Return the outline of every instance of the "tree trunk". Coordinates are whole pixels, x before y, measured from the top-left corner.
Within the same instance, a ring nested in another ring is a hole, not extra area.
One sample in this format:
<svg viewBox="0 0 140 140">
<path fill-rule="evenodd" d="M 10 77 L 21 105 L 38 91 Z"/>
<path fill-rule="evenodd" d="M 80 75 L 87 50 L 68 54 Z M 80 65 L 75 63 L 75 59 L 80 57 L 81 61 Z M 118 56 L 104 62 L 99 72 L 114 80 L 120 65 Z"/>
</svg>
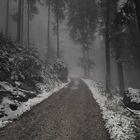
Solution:
<svg viewBox="0 0 140 140">
<path fill-rule="evenodd" d="M 139 32 L 140 34 L 140 0 L 135 0 L 136 9 L 136 13 L 138 22 Z"/>
<path fill-rule="evenodd" d="M 87 78 L 90 78 L 90 69 L 88 64 L 87 73 Z"/>
<path fill-rule="evenodd" d="M 50 0 L 48 0 L 48 30 L 47 43 L 47 49 L 48 47 L 47 54 L 48 60 L 49 62 L 50 56 Z"/>
<path fill-rule="evenodd" d="M 84 60 L 83 64 L 84 74 L 85 79 L 87 76 L 87 70 L 85 61 L 86 61 L 85 49 L 83 45 L 82 49 L 83 53 L 83 62 Z"/>
<path fill-rule="evenodd" d="M 60 56 L 60 52 L 59 41 L 59 20 L 57 16 L 57 58 L 61 57 Z"/>
<path fill-rule="evenodd" d="M 5 29 L 6 37 L 8 37 L 9 27 L 9 0 L 7 0 L 6 15 L 6 28 Z"/>
<path fill-rule="evenodd" d="M 87 57 L 88 63 L 87 61 L 88 65 L 87 72 L 87 76 L 89 79 L 90 75 L 90 64 L 89 59 L 90 61 L 89 52 L 89 48 L 87 51 Z"/>
<path fill-rule="evenodd" d="M 118 71 L 118 77 L 119 85 L 120 93 L 123 97 L 124 91 L 124 87 L 125 89 L 124 82 L 124 77 L 123 68 L 123 64 L 120 62 L 117 63 Z"/>
<path fill-rule="evenodd" d="M 140 36 L 140 0 L 135 0 L 136 10 L 137 19 L 138 23 L 139 33 Z"/>
<path fill-rule="evenodd" d="M 124 75 L 123 70 L 124 70 L 122 62 L 121 62 L 123 50 L 120 48 L 123 47 L 122 43 L 123 42 L 118 40 L 123 40 L 119 37 L 116 37 L 115 47 L 116 49 L 116 56 L 118 60 L 117 64 L 118 74 L 118 83 L 121 97 L 122 96 L 123 96 L 125 88 Z M 113 9 L 114 13 L 113 11 L 113 17 L 117 15 L 117 6 L 118 0 L 114 1 L 116 2 L 113 1 Z M 115 30 L 119 31 L 120 30 L 118 25 L 118 29 Z"/>
<path fill-rule="evenodd" d="M 20 43 L 21 43 L 21 10 L 22 0 L 18 0 L 18 15 L 17 28 L 17 42 Z"/>
<path fill-rule="evenodd" d="M 58 4 L 58 0 L 56 0 L 56 4 L 57 12 L 56 18 L 57 28 L 57 58 L 60 58 L 60 54 L 59 41 L 59 11 Z"/>
<path fill-rule="evenodd" d="M 23 41 L 24 29 L 24 0 L 22 0 L 21 13 L 21 41 L 23 45 Z"/>
<path fill-rule="evenodd" d="M 110 0 L 107 0 L 106 5 L 106 9 L 107 7 L 106 12 L 106 21 L 105 25 L 106 23 L 105 27 L 106 25 L 105 38 L 105 45 L 106 49 L 105 47 L 106 61 L 106 92 L 109 93 L 110 93 L 110 88 L 111 84 L 110 86 L 111 80 L 111 73 L 110 58 L 110 52 L 109 37 L 109 33 L 110 19 Z"/>
<path fill-rule="evenodd" d="M 30 43 L 30 4 L 29 0 L 27 0 L 27 48 L 29 51 Z"/>
<path fill-rule="evenodd" d="M 118 82 L 120 91 L 120 95 L 123 96 L 125 88 L 124 75 L 123 70 L 125 69 L 123 68 L 122 55 L 124 50 L 122 50 L 123 45 L 124 47 L 123 41 L 122 43 L 123 40 L 118 36 L 117 38 L 116 36 L 116 41 L 115 46 L 116 44 L 115 48 L 116 46 L 116 54 L 117 62 L 118 76 Z M 122 41 L 118 41 L 121 40 L 122 40 Z"/>
</svg>

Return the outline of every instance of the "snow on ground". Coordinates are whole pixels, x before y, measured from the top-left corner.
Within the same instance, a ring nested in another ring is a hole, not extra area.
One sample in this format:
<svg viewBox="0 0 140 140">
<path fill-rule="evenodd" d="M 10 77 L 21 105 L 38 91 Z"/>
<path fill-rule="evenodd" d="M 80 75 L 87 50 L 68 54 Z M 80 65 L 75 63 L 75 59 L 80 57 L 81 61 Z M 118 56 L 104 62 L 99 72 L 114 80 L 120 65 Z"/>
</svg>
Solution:
<svg viewBox="0 0 140 140">
<path fill-rule="evenodd" d="M 131 102 L 140 103 L 140 89 L 128 88 L 128 92 L 127 96 L 130 97 L 131 101 Z"/>
<path fill-rule="evenodd" d="M 43 88 L 42 93 L 37 95 L 37 96 L 31 99 L 30 99 L 26 102 L 18 103 L 20 102 L 15 103 L 15 100 L 10 99 L 9 97 L 5 97 L 2 99 L 2 103 L 0 105 L 0 113 L 4 112 L 6 114 L 5 116 L 0 118 L 0 128 L 5 127 L 8 123 L 12 122 L 12 120 L 16 119 L 20 116 L 25 112 L 28 111 L 34 106 L 38 104 L 49 97 L 50 96 L 54 93 L 58 91 L 68 84 L 69 83 L 64 84 L 61 84 L 57 86 L 57 87 L 52 90 L 51 89 L 48 93 L 45 88 Z M 0 85 L 1 85 L 8 91 L 13 91 L 11 92 L 15 93 L 13 88 L 11 85 L 7 85 L 7 83 L 0 83 Z M 16 105 L 15 104 L 19 107 L 14 110 L 11 110 L 10 105 L 14 104 L 12 105 Z M 23 96 L 23 92 L 19 92 L 21 96 L 22 94 Z"/>
<path fill-rule="evenodd" d="M 135 140 L 135 139 L 139 134 L 140 136 L 140 116 L 134 114 L 125 107 L 121 101 L 122 100 L 119 96 L 114 93 L 113 92 L 113 97 L 109 98 L 106 97 L 105 93 L 101 84 L 94 82 L 96 81 L 84 79 L 83 80 L 87 85 L 91 91 L 94 97 L 99 105 L 102 112 L 103 119 L 105 120 L 105 126 L 108 130 L 110 134 L 111 139 L 116 140 Z"/>
</svg>

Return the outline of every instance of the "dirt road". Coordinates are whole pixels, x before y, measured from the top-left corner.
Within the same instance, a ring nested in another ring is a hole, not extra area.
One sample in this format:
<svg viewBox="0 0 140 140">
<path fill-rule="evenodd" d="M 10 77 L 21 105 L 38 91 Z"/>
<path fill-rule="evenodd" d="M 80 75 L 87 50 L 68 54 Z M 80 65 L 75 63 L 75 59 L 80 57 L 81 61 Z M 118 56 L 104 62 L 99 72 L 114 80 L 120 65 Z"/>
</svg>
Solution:
<svg viewBox="0 0 140 140">
<path fill-rule="evenodd" d="M 99 107 L 93 98 L 91 93 L 87 86 L 80 80 L 74 79 L 71 83 L 64 88 L 58 92 L 54 94 L 49 98 L 40 104 L 35 107 L 30 111 L 26 113 L 18 120 L 10 124 L 5 128 L 1 130 L 0 131 L 0 140 L 110 140 L 109 135 L 105 129 L 104 126 L 100 112 Z"/>
</svg>

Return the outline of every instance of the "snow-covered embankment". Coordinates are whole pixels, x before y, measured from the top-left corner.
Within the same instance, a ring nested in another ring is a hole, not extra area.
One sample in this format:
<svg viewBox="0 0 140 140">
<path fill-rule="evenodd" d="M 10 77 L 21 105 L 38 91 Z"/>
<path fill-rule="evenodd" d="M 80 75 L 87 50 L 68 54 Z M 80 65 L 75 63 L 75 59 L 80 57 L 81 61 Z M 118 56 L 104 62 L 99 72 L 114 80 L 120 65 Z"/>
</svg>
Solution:
<svg viewBox="0 0 140 140">
<path fill-rule="evenodd" d="M 7 126 L 5 125 L 11 122 L 15 119 L 16 119 L 22 115 L 23 113 L 28 111 L 31 110 L 32 107 L 40 103 L 44 100 L 46 99 L 54 93 L 58 91 L 68 84 L 69 83 L 62 83 L 58 85 L 53 89 L 48 92 L 44 89 L 45 90 L 41 90 L 43 91 L 35 97 L 31 99 L 30 98 L 27 102 L 17 103 L 18 104 L 18 108 L 14 110 L 11 110 L 10 105 L 11 105 L 16 102 L 13 101 L 15 100 L 12 100 L 7 97 L 4 98 L 2 104 L 0 106 L 1 110 L 2 108 L 6 114 L 6 116 L 0 118 L 0 128 Z M 12 90 L 11 86 L 10 88 L 9 86 L 9 90 Z M 19 92 L 20 94 L 22 93 L 20 92 Z M 22 94 L 24 94 L 23 92 Z"/>
<path fill-rule="evenodd" d="M 140 119 L 138 118 L 139 116 L 133 114 L 124 107 L 119 96 L 115 95 L 111 98 L 110 99 L 105 96 L 105 93 L 101 85 L 101 84 L 94 82 L 96 81 L 85 79 L 82 80 L 87 84 L 93 95 L 99 105 L 102 112 L 102 115 L 105 122 L 105 126 L 108 130 L 110 134 L 110 137 L 114 140 L 135 140 L 135 139 L 140 131 L 139 128 L 140 128 L 139 123 L 140 125 Z"/>
</svg>

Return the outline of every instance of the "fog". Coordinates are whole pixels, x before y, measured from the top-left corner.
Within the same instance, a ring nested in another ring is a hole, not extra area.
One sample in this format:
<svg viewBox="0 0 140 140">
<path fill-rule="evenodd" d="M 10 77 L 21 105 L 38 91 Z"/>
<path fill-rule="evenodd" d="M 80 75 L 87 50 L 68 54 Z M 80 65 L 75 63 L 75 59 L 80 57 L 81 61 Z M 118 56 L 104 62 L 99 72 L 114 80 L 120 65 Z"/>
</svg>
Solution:
<svg viewBox="0 0 140 140">
<path fill-rule="evenodd" d="M 81 46 L 77 43 L 76 43 L 70 38 L 69 34 L 69 30 L 67 24 L 67 19 L 66 19 L 61 23 L 60 28 L 60 48 L 61 56 L 64 60 L 68 66 L 69 70 L 69 76 L 72 77 L 83 77 L 83 69 L 78 65 L 79 59 L 82 55 Z M 30 42 L 36 47 L 37 47 L 39 52 L 42 59 L 46 59 L 44 58 L 47 48 L 47 10 L 46 6 L 41 5 L 37 4 L 38 11 L 38 15 L 33 16 L 35 17 L 30 22 Z M 94 67 L 91 71 L 91 77 L 97 81 L 105 83 L 105 53 L 104 44 L 103 40 L 101 36 L 97 35 L 91 46 L 90 57 L 94 62 L 95 63 Z M 16 38 L 16 23 L 11 17 L 16 11 L 17 13 L 17 4 L 12 0 L 10 0 L 10 17 L 9 15 L 10 21 L 9 29 L 10 35 L 9 35 L 14 41 Z M 56 51 L 56 36 L 54 33 L 53 28 L 54 18 L 52 12 L 51 14 L 51 18 L 50 41 L 51 47 L 53 51 Z M 4 32 L 5 28 L 4 23 L 5 21 L 3 20 L 6 13 L 6 11 L 4 8 L 6 4 L 6 1 L 1 0 L 0 11 L 0 22 L 1 31 Z M 112 61 L 111 65 L 112 69 L 112 85 L 117 85 L 117 74 L 116 69 L 117 69 L 112 56 Z M 26 43 L 27 38 L 26 21 L 27 20 L 25 17 L 24 22 L 24 42 L 26 46 Z M 26 14 L 26 10 L 25 13 L 23 14 Z"/>
<path fill-rule="evenodd" d="M 19 140 L 20 138 L 23 140 L 41 140 L 86 140 L 90 139 L 101 140 L 140 140 L 140 61 L 140 0 L 132 0 L 0 0 L 0 139 L 5 140 Z"/>
</svg>

